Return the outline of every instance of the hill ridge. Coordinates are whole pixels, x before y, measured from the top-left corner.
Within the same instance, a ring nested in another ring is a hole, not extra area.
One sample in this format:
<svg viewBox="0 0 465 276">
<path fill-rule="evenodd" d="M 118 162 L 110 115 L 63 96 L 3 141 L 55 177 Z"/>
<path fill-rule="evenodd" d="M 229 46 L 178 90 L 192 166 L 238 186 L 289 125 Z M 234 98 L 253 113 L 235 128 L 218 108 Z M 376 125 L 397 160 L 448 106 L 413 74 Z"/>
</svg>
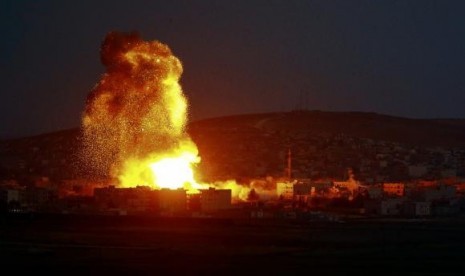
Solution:
<svg viewBox="0 0 465 276">
<path fill-rule="evenodd" d="M 188 131 L 193 140 L 197 144 L 202 161 L 200 167 L 205 177 L 210 179 L 268 174 L 281 175 L 285 165 L 285 156 L 287 148 L 293 148 L 297 155 L 301 155 L 302 170 L 312 165 L 314 170 L 325 171 L 324 166 L 318 165 L 321 158 L 328 164 L 340 164 L 333 170 L 340 174 L 349 166 L 356 166 L 365 159 L 376 159 L 377 154 L 386 152 L 381 143 L 402 144 L 404 149 L 399 153 L 404 156 L 411 155 L 415 162 L 430 162 L 424 158 L 412 153 L 416 151 L 424 152 L 427 148 L 436 148 L 465 150 L 465 119 L 413 119 L 368 112 L 329 112 L 317 111 L 301 111 L 258 113 L 233 115 L 198 120 L 188 124 Z M 87 177 L 88 172 L 77 159 L 81 145 L 80 128 L 71 128 L 49 133 L 0 141 L 0 177 L 10 177 L 14 175 L 49 175 L 59 178 Z M 391 161 L 397 164 L 395 155 Z M 373 147 L 369 144 L 380 144 Z"/>
</svg>

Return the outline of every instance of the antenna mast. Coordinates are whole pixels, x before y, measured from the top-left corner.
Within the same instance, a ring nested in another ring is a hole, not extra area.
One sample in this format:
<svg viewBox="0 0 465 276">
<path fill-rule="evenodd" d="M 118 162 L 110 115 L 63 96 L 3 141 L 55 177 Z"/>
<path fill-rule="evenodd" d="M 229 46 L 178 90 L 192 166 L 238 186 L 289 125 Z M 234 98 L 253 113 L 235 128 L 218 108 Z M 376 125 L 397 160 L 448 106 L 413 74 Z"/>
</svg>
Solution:
<svg viewBox="0 0 465 276">
<path fill-rule="evenodd" d="M 289 181 L 291 181 L 291 177 L 292 177 L 291 173 L 292 165 L 291 153 L 291 149 L 289 147 L 288 151 L 287 166 L 287 177 Z"/>
</svg>

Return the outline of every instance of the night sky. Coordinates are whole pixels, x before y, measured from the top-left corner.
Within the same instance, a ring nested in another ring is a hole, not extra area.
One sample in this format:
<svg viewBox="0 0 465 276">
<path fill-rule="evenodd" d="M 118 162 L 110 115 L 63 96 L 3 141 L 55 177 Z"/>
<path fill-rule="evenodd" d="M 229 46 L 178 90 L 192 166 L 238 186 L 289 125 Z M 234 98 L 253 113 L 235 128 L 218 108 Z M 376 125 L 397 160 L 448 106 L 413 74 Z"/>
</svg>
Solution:
<svg viewBox="0 0 465 276">
<path fill-rule="evenodd" d="M 99 54 L 101 42 L 109 31 L 138 31 L 145 40 L 158 40 L 168 45 L 184 64 L 184 73 L 180 81 L 190 102 L 190 120 L 234 114 L 293 110 L 300 109 L 338 111 L 367 111 L 412 118 L 465 118 L 465 1 L 347 1 L 138 1 L 2 1 L 0 11 L 2 42 L 0 46 L 1 62 L 0 138 L 16 137 L 41 133 L 79 126 L 81 116 L 87 95 L 104 71 Z"/>
</svg>

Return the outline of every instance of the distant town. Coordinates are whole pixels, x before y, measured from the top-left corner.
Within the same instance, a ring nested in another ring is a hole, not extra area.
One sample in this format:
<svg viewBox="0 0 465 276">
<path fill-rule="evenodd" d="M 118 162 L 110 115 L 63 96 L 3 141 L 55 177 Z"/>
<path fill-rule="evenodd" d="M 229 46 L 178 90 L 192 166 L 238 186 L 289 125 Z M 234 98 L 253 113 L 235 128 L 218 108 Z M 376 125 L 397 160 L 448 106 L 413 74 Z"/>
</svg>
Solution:
<svg viewBox="0 0 465 276">
<path fill-rule="evenodd" d="M 207 184 L 216 181 L 235 180 L 239 186 L 247 187 L 247 194 L 238 197 L 233 189 L 213 185 L 208 189 L 201 189 L 193 195 L 183 190 L 153 189 L 146 186 L 123 188 L 107 177 L 93 174 L 91 170 L 86 170 L 76 159 L 79 137 L 76 130 L 2 142 L 0 160 L 1 169 L 0 192 L 1 211 L 6 212 L 45 212 L 67 214 L 131 215 L 138 214 L 162 216 L 244 218 L 251 219 L 282 219 L 327 220 L 342 221 L 348 218 L 374 218 L 378 217 L 427 218 L 462 216 L 465 212 L 465 149 L 459 145 L 412 143 L 397 139 L 378 139 L 344 130 L 325 131 L 301 127 L 285 129 L 269 124 L 272 120 L 259 118 L 245 124 L 213 123 L 193 124 L 190 128 L 190 133 L 198 146 L 202 161 L 197 169 L 202 173 L 198 177 Z"/>
</svg>

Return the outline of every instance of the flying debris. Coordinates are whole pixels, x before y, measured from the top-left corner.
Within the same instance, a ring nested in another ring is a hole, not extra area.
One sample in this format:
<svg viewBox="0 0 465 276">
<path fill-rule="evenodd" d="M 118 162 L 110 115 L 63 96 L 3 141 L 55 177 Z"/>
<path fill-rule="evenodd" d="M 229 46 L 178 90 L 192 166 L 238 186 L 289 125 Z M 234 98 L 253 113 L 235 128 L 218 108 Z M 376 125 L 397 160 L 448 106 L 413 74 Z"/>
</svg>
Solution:
<svg viewBox="0 0 465 276">
<path fill-rule="evenodd" d="M 200 188 L 194 179 L 193 166 L 200 161 L 197 148 L 185 130 L 188 104 L 179 82 L 183 69 L 181 62 L 172 53 L 168 46 L 157 41 L 145 41 L 136 33 L 128 33 L 110 32 L 101 45 L 101 60 L 106 69 L 100 81 L 89 94 L 82 120 L 85 146 L 84 155 L 96 168 L 105 172 L 110 172 L 111 176 L 118 179 L 122 187 L 129 187 L 143 185 L 159 188 Z"/>
<path fill-rule="evenodd" d="M 88 96 L 82 119 L 84 142 L 83 159 L 102 174 L 108 174 L 117 180 L 120 187 L 148 186 L 157 189 L 164 188 L 177 189 L 181 188 L 193 193 L 212 187 L 232 190 L 233 200 L 246 200 L 252 188 L 257 199 L 262 188 L 238 184 L 233 180 L 208 184 L 198 182 L 195 178 L 194 167 L 201 161 L 197 147 L 185 130 L 188 114 L 188 103 L 179 82 L 183 69 L 180 60 L 174 56 L 168 46 L 158 41 L 145 41 L 136 33 L 109 32 L 101 45 L 101 61 L 107 70 Z"/>
</svg>

